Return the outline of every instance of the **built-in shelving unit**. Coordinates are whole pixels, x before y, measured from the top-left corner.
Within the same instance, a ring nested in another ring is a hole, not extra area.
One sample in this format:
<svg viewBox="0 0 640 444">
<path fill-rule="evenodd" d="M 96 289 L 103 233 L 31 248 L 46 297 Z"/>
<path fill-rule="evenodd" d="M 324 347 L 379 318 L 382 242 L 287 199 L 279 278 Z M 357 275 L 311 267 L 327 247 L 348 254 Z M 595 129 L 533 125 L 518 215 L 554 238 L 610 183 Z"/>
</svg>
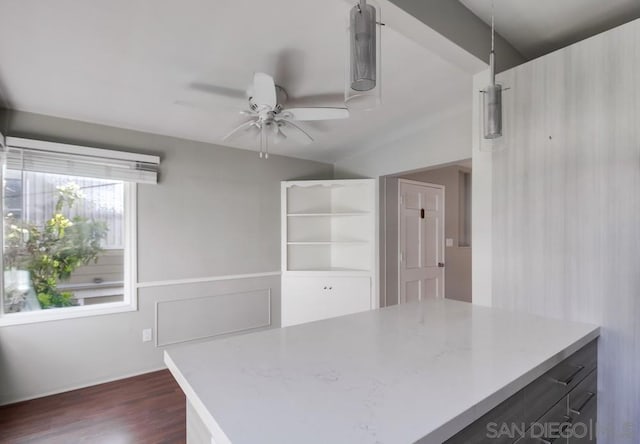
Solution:
<svg viewBox="0 0 640 444">
<path fill-rule="evenodd" d="M 374 233 L 375 227 L 374 180 L 295 181 L 282 183 L 282 225 L 283 325 L 287 325 L 344 314 L 374 307 L 372 286 L 374 270 Z M 327 310 L 328 301 L 343 288 L 348 288 L 353 292 L 366 292 L 366 301 L 362 294 L 335 296 L 334 310 Z M 338 286 L 332 284 L 326 278 L 350 278 L 363 280 L 354 288 L 345 280 Z M 308 300 L 303 304 L 303 300 L 314 298 L 299 292 L 314 293 L 314 285 L 325 292 L 315 302 L 316 307 Z M 311 286 L 303 291 L 301 285 L 306 281 Z M 305 306 L 302 313 L 297 309 L 298 303 Z M 349 304 L 354 298 L 359 300 L 359 304 Z M 290 293 L 296 291 L 297 295 Z"/>
</svg>

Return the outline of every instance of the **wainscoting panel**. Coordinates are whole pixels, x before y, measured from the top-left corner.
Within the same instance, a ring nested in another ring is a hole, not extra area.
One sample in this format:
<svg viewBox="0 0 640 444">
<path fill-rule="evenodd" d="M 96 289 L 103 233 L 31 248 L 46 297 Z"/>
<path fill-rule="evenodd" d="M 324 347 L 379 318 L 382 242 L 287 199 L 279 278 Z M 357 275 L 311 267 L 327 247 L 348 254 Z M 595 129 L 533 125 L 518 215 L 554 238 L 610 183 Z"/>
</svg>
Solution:
<svg viewBox="0 0 640 444">
<path fill-rule="evenodd" d="M 640 439 L 640 71 L 640 19 L 502 73 L 498 80 L 511 90 L 504 93 L 505 137 L 506 149 L 493 154 L 492 169 L 493 191 L 493 306 L 563 319 L 600 324 L 602 333 L 599 350 L 598 431 L 600 444 L 637 444 Z"/>
<path fill-rule="evenodd" d="M 160 348 L 176 346 L 186 342 L 208 340 L 260 329 L 280 327 L 280 290 L 281 283 L 279 273 L 262 273 L 253 275 L 203 278 L 189 280 L 149 282 L 138 287 L 138 297 L 141 310 L 150 311 L 151 316 L 145 322 L 144 327 L 154 327 L 154 344 Z"/>
<path fill-rule="evenodd" d="M 247 292 L 215 295 L 159 302 L 156 305 L 156 319 L 157 345 L 162 346 L 195 340 L 257 328 L 270 326 L 271 322 L 270 313 L 271 297 L 269 288 Z"/>
</svg>

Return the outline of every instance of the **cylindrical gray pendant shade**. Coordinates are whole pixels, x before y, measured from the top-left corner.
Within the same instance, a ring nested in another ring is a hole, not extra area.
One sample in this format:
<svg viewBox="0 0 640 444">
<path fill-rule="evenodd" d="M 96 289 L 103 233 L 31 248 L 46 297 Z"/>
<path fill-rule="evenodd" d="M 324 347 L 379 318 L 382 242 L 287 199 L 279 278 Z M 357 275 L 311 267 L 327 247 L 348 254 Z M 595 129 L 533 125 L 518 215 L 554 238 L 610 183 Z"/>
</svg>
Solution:
<svg viewBox="0 0 640 444">
<path fill-rule="evenodd" d="M 376 87 L 376 62 L 376 10 L 374 6 L 362 2 L 362 3 L 353 7 L 350 13 L 350 72 L 351 88 L 356 91 L 369 91 Z"/>
<path fill-rule="evenodd" d="M 482 95 L 483 99 L 483 134 L 485 139 L 494 139 L 502 136 L 502 86 L 498 84 L 487 86 Z"/>
<path fill-rule="evenodd" d="M 348 49 L 345 53 L 346 57 L 345 82 L 345 104 L 350 110 L 364 111 L 374 109 L 382 103 L 381 46 L 381 11 L 379 5 L 373 0 L 360 0 L 350 11 L 348 32 L 344 35 L 347 39 Z"/>
</svg>

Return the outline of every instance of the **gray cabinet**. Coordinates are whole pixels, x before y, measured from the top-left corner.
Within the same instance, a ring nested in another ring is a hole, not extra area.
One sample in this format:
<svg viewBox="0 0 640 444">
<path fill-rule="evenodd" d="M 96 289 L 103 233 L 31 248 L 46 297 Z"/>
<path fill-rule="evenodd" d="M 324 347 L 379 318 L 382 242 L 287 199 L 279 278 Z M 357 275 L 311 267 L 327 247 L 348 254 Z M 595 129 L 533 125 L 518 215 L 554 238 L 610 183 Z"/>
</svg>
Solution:
<svg viewBox="0 0 640 444">
<path fill-rule="evenodd" d="M 593 341 L 557 365 L 514 395 L 490 411 L 448 440 L 447 444 L 497 443 L 540 444 L 559 444 L 595 443 L 596 400 L 597 396 L 597 342 Z"/>
</svg>

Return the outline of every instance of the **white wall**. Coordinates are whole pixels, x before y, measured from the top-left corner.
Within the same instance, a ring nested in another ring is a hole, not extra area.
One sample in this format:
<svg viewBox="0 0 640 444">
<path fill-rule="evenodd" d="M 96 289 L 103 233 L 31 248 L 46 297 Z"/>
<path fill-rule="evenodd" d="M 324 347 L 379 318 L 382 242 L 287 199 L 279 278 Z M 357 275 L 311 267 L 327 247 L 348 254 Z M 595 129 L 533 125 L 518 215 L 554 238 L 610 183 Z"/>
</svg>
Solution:
<svg viewBox="0 0 640 444">
<path fill-rule="evenodd" d="M 480 122 L 479 105 L 480 97 L 479 93 L 489 82 L 489 72 L 478 73 L 473 79 L 472 101 L 473 105 L 472 139 L 473 143 L 472 172 L 472 238 L 474 250 L 472 257 L 472 284 L 473 304 L 488 306 L 492 305 L 492 221 L 492 152 L 480 152 Z"/>
<path fill-rule="evenodd" d="M 436 112 L 423 120 L 390 134 L 385 139 L 335 163 L 336 175 L 340 177 L 347 177 L 353 175 L 364 177 L 377 178 L 381 176 L 422 169 L 427 167 L 460 161 L 471 157 L 471 131 L 472 111 L 467 94 L 471 86 L 472 77 L 469 75 L 469 84 L 460 86 L 464 97 L 452 97 L 452 104 L 450 108 Z"/>
<path fill-rule="evenodd" d="M 160 155 L 162 159 L 159 185 L 140 185 L 138 189 L 138 280 L 144 287 L 139 290 L 139 310 L 135 312 L 14 326 L 0 327 L 0 404 L 97 383 L 163 367 L 162 356 L 163 347 L 141 342 L 142 328 L 158 328 L 165 337 L 188 340 L 201 333 L 222 332 L 252 327 L 248 320 L 271 321 L 271 326 L 279 326 L 280 263 L 280 181 L 309 178 L 328 179 L 333 178 L 333 165 L 276 156 L 264 162 L 253 152 L 26 113 L 11 113 L 6 134 Z M 162 318 L 156 327 L 156 303 L 199 297 L 218 308 L 210 317 L 198 315 L 196 307 L 191 312 L 197 321 L 184 332 Z M 167 280 L 194 279 L 267 272 L 276 272 L 269 276 L 211 282 L 165 285 Z M 230 299 L 227 294 L 237 294 L 239 299 Z"/>
<path fill-rule="evenodd" d="M 474 228 L 474 253 L 477 258 L 492 265 L 491 302 L 496 307 L 533 313 L 545 316 L 600 325 L 598 381 L 598 443 L 635 444 L 640 442 L 640 295 L 640 117 L 640 19 L 630 23 L 502 73 L 498 79 L 511 89 L 504 96 L 505 130 L 505 149 L 488 156 L 474 151 L 474 179 L 480 176 L 475 164 L 484 165 L 492 180 L 474 186 L 474 205 L 483 202 L 492 210 L 482 212 L 487 244 L 480 245 Z M 476 230 L 481 219 L 476 211 L 474 222 Z"/>
</svg>

